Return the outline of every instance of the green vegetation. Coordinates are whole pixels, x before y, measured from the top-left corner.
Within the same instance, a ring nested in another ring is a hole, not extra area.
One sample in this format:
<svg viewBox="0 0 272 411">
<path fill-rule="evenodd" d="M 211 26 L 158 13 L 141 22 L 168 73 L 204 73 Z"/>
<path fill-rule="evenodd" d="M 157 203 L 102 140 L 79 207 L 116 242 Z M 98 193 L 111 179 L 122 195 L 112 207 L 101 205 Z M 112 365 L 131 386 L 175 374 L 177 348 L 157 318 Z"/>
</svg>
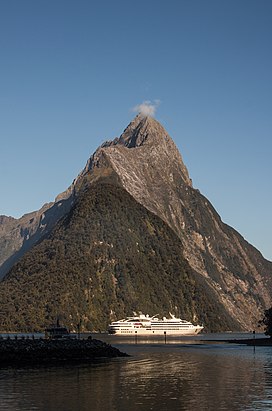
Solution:
<svg viewBox="0 0 272 411">
<path fill-rule="evenodd" d="M 59 222 L 50 235 L 43 239 L 18 262 L 0 284 L 0 331 L 40 331 L 58 318 L 71 330 L 76 330 L 76 325 L 82 320 L 82 330 L 105 330 L 110 321 L 128 315 L 140 310 L 151 315 L 158 314 L 166 316 L 169 312 L 195 322 L 203 323 L 207 330 L 216 331 L 238 328 L 219 302 L 215 293 L 200 276 L 193 272 L 182 254 L 182 244 L 178 237 L 161 219 L 154 215 L 138 203 L 123 189 L 115 185 L 103 183 L 97 183 L 83 189 L 71 211 Z"/>
<path fill-rule="evenodd" d="M 272 307 L 266 310 L 265 310 L 263 319 L 260 322 L 260 324 L 265 326 L 265 335 L 271 336 L 269 337 L 272 338 Z"/>
</svg>

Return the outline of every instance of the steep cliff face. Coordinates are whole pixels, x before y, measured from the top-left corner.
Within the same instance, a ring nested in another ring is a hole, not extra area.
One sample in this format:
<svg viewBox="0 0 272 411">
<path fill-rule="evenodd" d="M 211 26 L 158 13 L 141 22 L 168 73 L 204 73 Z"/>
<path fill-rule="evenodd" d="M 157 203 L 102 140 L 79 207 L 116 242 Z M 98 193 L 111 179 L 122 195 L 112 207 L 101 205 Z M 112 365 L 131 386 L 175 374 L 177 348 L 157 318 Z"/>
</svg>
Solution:
<svg viewBox="0 0 272 411">
<path fill-rule="evenodd" d="M 13 217 L 0 216 L 0 279 L 2 279 L 15 263 L 37 242 L 54 227 L 58 220 L 70 210 L 71 205 L 73 202 L 73 195 L 71 195 L 66 199 L 60 200 L 53 203 L 45 204 L 40 210 L 24 215 L 19 219 L 11 218 Z"/>
<path fill-rule="evenodd" d="M 0 261 L 5 272 L 28 250 L 44 236 L 49 235 L 61 218 L 67 215 L 79 197 L 91 187 L 105 179 L 113 185 L 121 188 L 130 194 L 135 201 L 158 217 L 174 231 L 180 242 L 180 248 L 182 255 L 187 261 L 193 272 L 200 276 L 206 288 L 223 311 L 228 313 L 230 319 L 242 329 L 254 329 L 264 310 L 271 305 L 272 277 L 272 263 L 264 259 L 258 251 L 244 240 L 242 236 L 232 228 L 222 222 L 220 217 L 210 203 L 199 191 L 194 188 L 180 154 L 173 141 L 161 125 L 154 118 L 137 116 L 124 131 L 120 138 L 106 142 L 98 148 L 88 161 L 85 167 L 67 190 L 58 196 L 55 203 L 45 206 L 44 210 L 25 216 L 20 220 L 1 218 L 0 223 L 0 235 L 1 248 Z"/>
<path fill-rule="evenodd" d="M 19 219 L 17 219 L 10 217 L 1 216 L 0 219 L 0 278 L 2 278 L 11 267 L 16 260 L 16 256 L 19 251 L 29 240 L 36 232 L 41 222 L 41 217 L 46 209 L 50 207 L 50 204 L 44 206 L 41 210 L 31 213 L 25 215 Z"/>
<path fill-rule="evenodd" d="M 136 200 L 165 221 L 176 233 L 182 241 L 184 255 L 193 269 L 204 277 L 208 285 L 216 290 L 222 303 L 229 313 L 231 317 L 236 319 L 244 329 L 251 329 L 255 327 L 265 307 L 271 306 L 272 274 L 272 263 L 264 259 L 261 254 L 233 229 L 222 222 L 220 217 L 207 199 L 197 190 L 193 188 L 187 169 L 183 162 L 179 152 L 171 138 L 160 124 L 154 118 L 137 116 L 127 128 L 119 139 L 106 143 L 98 149 L 81 174 L 79 179 L 97 172 L 97 167 L 101 167 L 100 158 L 106 158 L 119 177 L 121 184 Z"/>
</svg>

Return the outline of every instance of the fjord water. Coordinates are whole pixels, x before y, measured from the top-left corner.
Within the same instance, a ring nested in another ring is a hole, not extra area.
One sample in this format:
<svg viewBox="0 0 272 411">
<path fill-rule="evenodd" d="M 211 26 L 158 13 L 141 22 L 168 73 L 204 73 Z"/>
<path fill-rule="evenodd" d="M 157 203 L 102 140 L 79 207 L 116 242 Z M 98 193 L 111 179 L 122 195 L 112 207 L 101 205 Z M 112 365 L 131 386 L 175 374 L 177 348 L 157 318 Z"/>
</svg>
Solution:
<svg viewBox="0 0 272 411">
<path fill-rule="evenodd" d="M 110 340 L 117 348 L 128 353 L 131 357 L 102 361 L 89 365 L 81 365 L 35 368 L 6 368 L 0 370 L 0 411 L 60 411 L 119 410 L 123 411 L 154 410 L 258 410 L 272 410 L 272 347 L 249 347 L 242 345 L 229 344 L 222 342 L 216 343 L 208 341 L 215 335 L 197 336 L 193 341 L 188 338 L 163 341 L 138 341 L 114 339 L 114 337 L 104 337 L 105 340 Z"/>
</svg>

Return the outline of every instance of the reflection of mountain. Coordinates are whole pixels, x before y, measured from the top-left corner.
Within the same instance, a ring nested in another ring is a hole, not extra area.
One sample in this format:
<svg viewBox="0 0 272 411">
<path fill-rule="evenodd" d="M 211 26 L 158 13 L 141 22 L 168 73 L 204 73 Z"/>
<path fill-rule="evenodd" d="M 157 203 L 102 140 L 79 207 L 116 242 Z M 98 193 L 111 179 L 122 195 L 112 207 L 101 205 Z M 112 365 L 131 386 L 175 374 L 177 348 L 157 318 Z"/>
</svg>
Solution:
<svg viewBox="0 0 272 411">
<path fill-rule="evenodd" d="M 245 352 L 244 348 L 240 351 L 240 347 L 223 349 L 218 347 L 199 348 L 169 347 L 153 347 L 147 346 L 139 350 L 134 347 L 134 357 L 114 360 L 108 363 L 98 363 L 91 366 L 65 367 L 57 367 L 49 369 L 33 369 L 16 373 L 16 384 L 14 384 L 14 373 L 4 369 L 0 389 L 0 399 L 2 409 L 18 409 L 25 411 L 35 408 L 40 410 L 53 411 L 58 410 L 63 411 L 79 409 L 83 411 L 129 410 L 133 411 L 144 410 L 193 410 L 198 411 L 209 410 L 213 411 L 222 410 L 267 409 L 264 405 L 271 395 L 271 377 L 272 373 L 271 362 L 267 360 L 265 356 L 254 356 L 252 351 Z"/>
<path fill-rule="evenodd" d="M 171 353 L 168 348 L 158 352 L 148 353 L 148 349 L 139 359 L 126 361 L 121 368 L 118 388 L 119 394 L 118 409 L 127 409 L 136 410 L 144 404 L 143 409 L 178 410 L 234 410 L 249 409 L 251 402 L 257 398 L 263 398 L 264 389 L 263 385 L 265 376 L 262 361 L 254 364 L 252 356 L 246 357 L 241 356 L 236 352 L 233 356 L 233 353 L 219 351 L 216 355 L 216 349 L 211 350 L 194 348 L 190 351 L 186 348 L 182 354 L 176 346 Z"/>
<path fill-rule="evenodd" d="M 72 327 L 81 317 L 85 327 L 105 328 L 109 320 L 130 314 L 135 310 L 165 314 L 169 311 L 204 323 L 206 327 L 214 330 L 233 329 L 253 329 L 262 315 L 263 309 L 271 304 L 272 264 L 266 260 L 232 228 L 224 224 L 208 200 L 197 190 L 193 188 L 188 172 L 174 143 L 162 126 L 154 119 L 137 116 L 126 129 L 120 138 L 103 144 L 89 159 L 85 168 L 67 191 L 59 195 L 55 203 L 46 205 L 43 209 L 16 220 L 5 217 L 0 218 L 0 261 L 3 273 L 12 268 L 0 286 L 1 308 L 3 324 L 7 329 L 22 327 L 26 329 L 38 328 L 50 321 L 58 312 Z"/>
</svg>

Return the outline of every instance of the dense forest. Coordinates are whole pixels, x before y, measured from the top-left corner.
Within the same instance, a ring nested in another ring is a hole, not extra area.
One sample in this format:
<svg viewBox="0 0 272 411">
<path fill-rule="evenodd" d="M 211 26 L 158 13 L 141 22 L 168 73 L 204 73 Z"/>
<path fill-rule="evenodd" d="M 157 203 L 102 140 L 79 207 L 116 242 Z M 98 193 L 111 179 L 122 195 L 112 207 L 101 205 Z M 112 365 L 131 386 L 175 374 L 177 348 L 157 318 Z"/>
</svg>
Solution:
<svg viewBox="0 0 272 411">
<path fill-rule="evenodd" d="M 214 290 L 206 284 L 203 278 L 192 270 L 183 256 L 181 241 L 167 224 L 138 203 L 122 188 L 112 184 L 97 183 L 84 188 L 71 210 L 57 225 L 53 231 L 23 256 L 0 284 L 0 295 L 1 307 L 0 318 L 2 331 L 40 331 L 58 318 L 71 330 L 75 330 L 80 320 L 84 330 L 106 330 L 109 321 L 140 311 L 152 315 L 156 314 L 165 315 L 169 312 L 204 325 L 207 331 L 216 331 L 239 328 L 220 304 Z"/>
</svg>

